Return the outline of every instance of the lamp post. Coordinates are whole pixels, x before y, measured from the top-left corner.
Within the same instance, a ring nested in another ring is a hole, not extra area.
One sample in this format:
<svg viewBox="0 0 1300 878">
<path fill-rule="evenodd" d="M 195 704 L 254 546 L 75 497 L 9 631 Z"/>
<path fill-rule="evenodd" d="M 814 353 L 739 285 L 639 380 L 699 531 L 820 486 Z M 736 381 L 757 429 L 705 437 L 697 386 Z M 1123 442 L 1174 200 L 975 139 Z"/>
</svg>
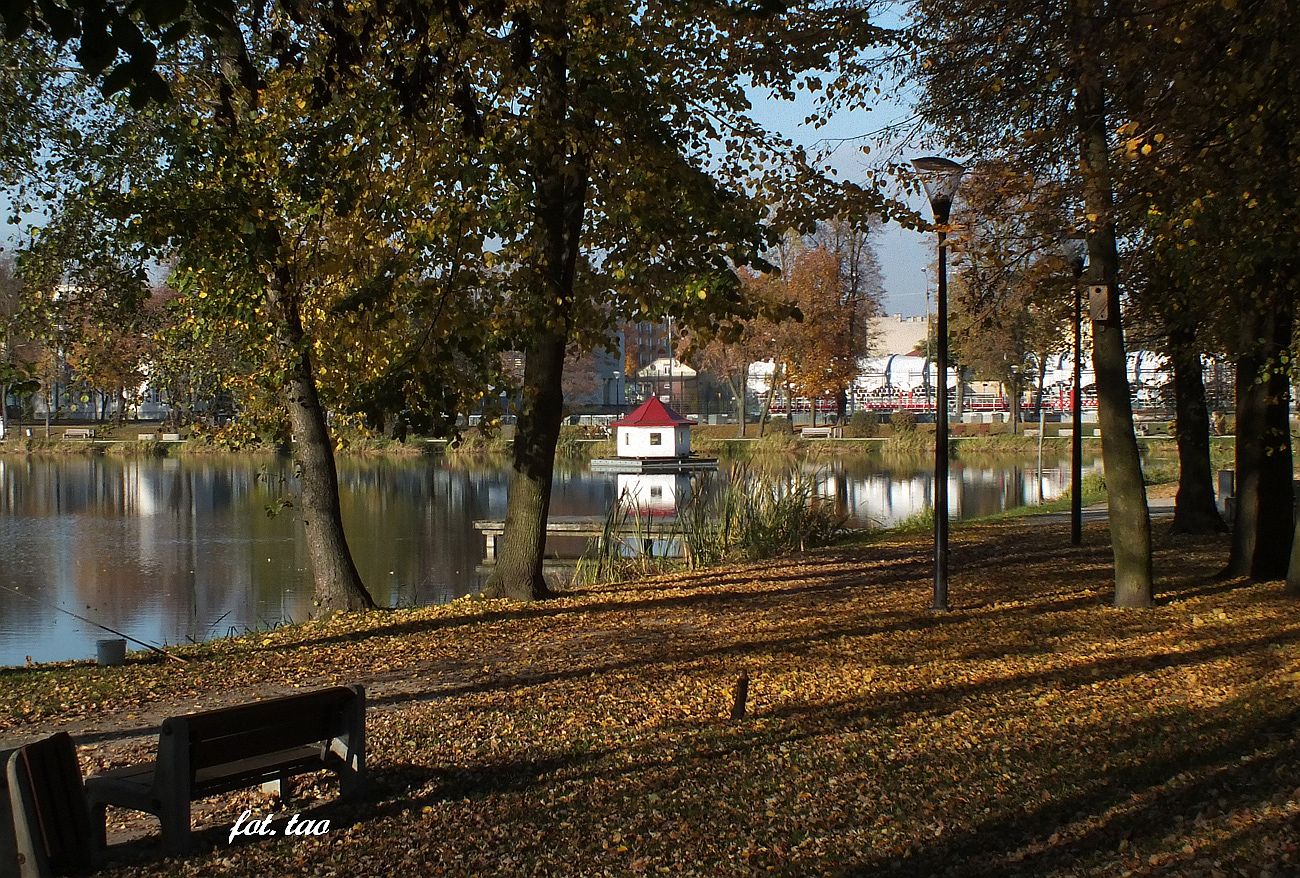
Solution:
<svg viewBox="0 0 1300 878">
<path fill-rule="evenodd" d="M 947 310 L 946 235 L 952 203 L 965 169 L 961 164 L 942 157 L 915 158 L 912 163 L 920 177 L 932 207 L 938 240 L 937 295 L 937 325 L 936 329 L 938 378 L 936 406 L 936 425 L 934 518 L 935 566 L 932 611 L 947 611 L 948 533 L 948 441 L 947 374 L 948 352 Z"/>
<path fill-rule="evenodd" d="M 1071 545 L 1081 546 L 1082 506 L 1081 484 L 1082 474 L 1081 358 L 1082 354 L 1081 337 L 1082 316 L 1081 311 L 1081 280 L 1087 258 L 1087 243 L 1084 237 L 1071 237 L 1066 240 L 1064 248 L 1073 273 L 1073 329 L 1074 335 L 1073 372 L 1071 467 Z"/>
</svg>

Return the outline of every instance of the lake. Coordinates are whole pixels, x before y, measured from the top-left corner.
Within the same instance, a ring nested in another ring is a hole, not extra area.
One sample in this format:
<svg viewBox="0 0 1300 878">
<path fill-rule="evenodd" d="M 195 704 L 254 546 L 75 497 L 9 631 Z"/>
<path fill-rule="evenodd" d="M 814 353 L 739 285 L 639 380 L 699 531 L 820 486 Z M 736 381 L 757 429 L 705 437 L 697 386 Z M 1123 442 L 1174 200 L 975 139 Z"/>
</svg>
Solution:
<svg viewBox="0 0 1300 878">
<path fill-rule="evenodd" d="M 303 532 L 292 505 L 275 512 L 293 493 L 292 463 L 283 457 L 235 456 L 127 457 L 0 457 L 0 665 L 94 657 L 96 639 L 113 636 L 56 608 L 74 613 L 158 645 L 211 638 L 308 618 L 312 592 Z M 430 457 L 411 459 L 341 459 L 341 499 L 347 533 L 360 572 L 378 603 L 387 606 L 439 603 L 476 592 L 484 579 L 485 540 L 473 521 L 505 517 L 507 468 Z M 931 470 L 857 455 L 843 460 L 778 465 L 769 477 L 780 480 L 796 468 L 818 480 L 818 492 L 839 502 L 857 526 L 893 524 L 929 507 L 933 488 Z M 977 517 L 1037 502 L 1039 491 L 1033 462 L 1009 461 L 980 467 L 953 461 L 949 489 L 953 518 Z M 558 470 L 551 515 L 605 515 L 619 495 L 619 479 L 573 463 Z M 1043 473 L 1042 496 L 1050 501 L 1069 489 L 1069 459 L 1053 458 Z"/>
</svg>

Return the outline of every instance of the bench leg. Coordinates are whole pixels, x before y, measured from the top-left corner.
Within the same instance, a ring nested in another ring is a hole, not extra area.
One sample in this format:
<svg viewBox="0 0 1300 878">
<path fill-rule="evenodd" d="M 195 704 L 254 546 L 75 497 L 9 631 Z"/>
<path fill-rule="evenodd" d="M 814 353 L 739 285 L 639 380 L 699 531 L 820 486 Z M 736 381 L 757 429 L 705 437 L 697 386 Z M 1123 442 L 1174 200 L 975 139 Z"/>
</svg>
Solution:
<svg viewBox="0 0 1300 878">
<path fill-rule="evenodd" d="M 292 797 L 292 784 L 288 772 L 284 772 L 275 780 L 266 782 L 261 785 L 261 790 L 264 794 L 279 797 L 281 804 L 287 804 Z"/>
<path fill-rule="evenodd" d="M 89 808 L 90 812 L 93 850 L 98 854 L 106 851 L 107 846 L 106 835 L 106 805 L 101 802 L 92 801 Z"/>
<path fill-rule="evenodd" d="M 346 738 L 335 738 L 330 743 L 330 750 L 338 759 L 336 770 L 339 778 L 340 796 L 346 800 L 363 794 L 366 783 L 366 772 L 364 750 L 364 717 L 362 713 L 354 719 L 352 728 Z"/>
<path fill-rule="evenodd" d="M 161 824 L 164 850 L 171 855 L 183 853 L 190 847 L 191 833 L 191 804 L 187 797 L 177 801 L 163 802 L 158 816 Z"/>
</svg>

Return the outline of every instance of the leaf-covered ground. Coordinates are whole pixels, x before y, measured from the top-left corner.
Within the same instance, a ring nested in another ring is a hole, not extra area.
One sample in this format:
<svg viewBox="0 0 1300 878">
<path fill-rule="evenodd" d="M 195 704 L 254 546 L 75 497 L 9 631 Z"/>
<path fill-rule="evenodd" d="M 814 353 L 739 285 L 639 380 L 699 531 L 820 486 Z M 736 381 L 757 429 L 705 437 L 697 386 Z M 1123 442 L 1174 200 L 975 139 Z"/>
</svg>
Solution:
<svg viewBox="0 0 1300 878">
<path fill-rule="evenodd" d="M 110 811 L 116 838 L 147 837 L 120 847 L 113 875 L 952 875 L 956 876 L 1281 875 L 1300 873 L 1300 703 L 1300 604 L 1277 584 L 1214 581 L 1225 555 L 1223 540 L 1159 538 L 1160 607 L 1148 612 L 1107 609 L 1110 556 L 1104 526 L 1089 526 L 1082 549 L 1068 546 L 1068 526 L 1020 522 L 962 528 L 953 537 L 952 614 L 930 614 L 928 537 L 895 536 L 757 565 L 592 589 L 535 607 L 479 602 L 347 618 L 189 650 L 189 665 L 136 661 L 122 668 L 62 667 L 0 674 L 0 731 L 11 741 L 64 727 L 78 737 L 87 771 L 144 757 L 157 721 L 172 713 L 337 681 L 367 683 L 373 795 L 359 804 L 338 804 L 331 780 L 313 781 L 286 810 L 332 820 L 327 836 L 226 845 L 226 833 L 242 808 L 265 814 L 272 805 L 252 792 L 207 801 L 195 816 L 206 830 L 200 851 L 185 860 L 161 860 L 147 818 Z M 750 678 L 750 717 L 729 720 L 733 684 L 743 670 Z"/>
</svg>

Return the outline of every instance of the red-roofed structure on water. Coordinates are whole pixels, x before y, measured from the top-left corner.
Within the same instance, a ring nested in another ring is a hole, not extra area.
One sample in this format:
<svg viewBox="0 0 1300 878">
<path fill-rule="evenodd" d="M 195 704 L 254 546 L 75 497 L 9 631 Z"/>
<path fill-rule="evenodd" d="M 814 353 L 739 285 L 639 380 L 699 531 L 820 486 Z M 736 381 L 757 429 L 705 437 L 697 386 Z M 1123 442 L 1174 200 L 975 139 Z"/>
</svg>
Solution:
<svg viewBox="0 0 1300 878">
<path fill-rule="evenodd" d="M 623 418 L 613 423 L 617 448 L 617 456 L 621 458 L 685 458 L 691 456 L 690 443 L 691 427 L 696 423 L 680 415 L 656 397 L 652 397 Z"/>
</svg>

